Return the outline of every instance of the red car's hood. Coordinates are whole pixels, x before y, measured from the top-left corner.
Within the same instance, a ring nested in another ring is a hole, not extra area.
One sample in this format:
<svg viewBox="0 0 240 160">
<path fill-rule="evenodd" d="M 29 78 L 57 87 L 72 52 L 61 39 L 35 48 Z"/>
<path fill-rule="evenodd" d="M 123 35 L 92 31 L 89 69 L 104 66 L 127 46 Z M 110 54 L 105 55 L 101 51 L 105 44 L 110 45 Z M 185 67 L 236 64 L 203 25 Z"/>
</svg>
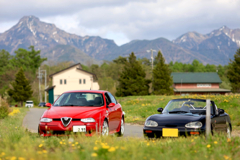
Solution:
<svg viewBox="0 0 240 160">
<path fill-rule="evenodd" d="M 96 114 L 101 112 L 105 110 L 107 108 L 103 107 L 52 107 L 44 113 L 43 117 L 54 118 L 68 117 L 75 118 L 87 118 L 96 115 Z"/>
</svg>

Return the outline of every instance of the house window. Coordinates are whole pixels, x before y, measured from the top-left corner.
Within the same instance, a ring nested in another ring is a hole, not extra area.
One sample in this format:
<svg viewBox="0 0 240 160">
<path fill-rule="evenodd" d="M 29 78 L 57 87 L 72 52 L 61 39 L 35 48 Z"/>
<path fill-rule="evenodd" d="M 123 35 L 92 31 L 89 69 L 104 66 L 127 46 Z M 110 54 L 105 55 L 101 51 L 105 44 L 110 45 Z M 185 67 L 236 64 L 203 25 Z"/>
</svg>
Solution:
<svg viewBox="0 0 240 160">
<path fill-rule="evenodd" d="M 62 84 L 62 79 L 60 79 L 60 84 Z"/>
<path fill-rule="evenodd" d="M 67 82 L 65 78 L 64 80 L 64 84 L 68 83 Z"/>
<path fill-rule="evenodd" d="M 83 84 L 87 83 L 86 82 L 85 78 L 84 80 L 83 78 Z"/>
<path fill-rule="evenodd" d="M 79 84 L 83 83 L 82 82 L 82 79 L 79 79 Z"/>
</svg>

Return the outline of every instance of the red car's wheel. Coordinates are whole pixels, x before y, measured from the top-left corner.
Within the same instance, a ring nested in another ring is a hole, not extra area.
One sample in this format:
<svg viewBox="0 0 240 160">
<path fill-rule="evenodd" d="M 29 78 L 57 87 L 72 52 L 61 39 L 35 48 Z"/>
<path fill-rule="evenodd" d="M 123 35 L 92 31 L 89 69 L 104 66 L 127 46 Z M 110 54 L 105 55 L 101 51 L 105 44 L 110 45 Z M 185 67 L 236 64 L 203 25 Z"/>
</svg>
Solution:
<svg viewBox="0 0 240 160">
<path fill-rule="evenodd" d="M 119 132 L 117 132 L 117 136 L 123 136 L 125 128 L 124 124 L 124 120 L 122 116 L 121 123 L 121 124 Z"/>
<path fill-rule="evenodd" d="M 109 128 L 108 124 L 106 120 L 104 120 L 102 128 L 102 136 L 108 136 L 109 132 Z"/>
</svg>

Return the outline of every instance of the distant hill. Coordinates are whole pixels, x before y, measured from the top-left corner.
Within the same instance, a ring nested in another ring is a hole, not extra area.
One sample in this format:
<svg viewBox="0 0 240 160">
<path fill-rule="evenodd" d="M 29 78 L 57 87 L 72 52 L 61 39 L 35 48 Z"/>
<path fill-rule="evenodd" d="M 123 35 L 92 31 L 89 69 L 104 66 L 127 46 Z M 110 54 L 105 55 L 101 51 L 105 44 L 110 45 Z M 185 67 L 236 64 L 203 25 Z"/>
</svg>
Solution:
<svg viewBox="0 0 240 160">
<path fill-rule="evenodd" d="M 203 63 L 218 64 L 224 65 L 229 63 L 229 58 L 232 58 L 236 51 L 240 46 L 240 29 L 230 29 L 224 26 L 205 35 L 195 32 L 189 32 L 184 34 L 172 41 L 170 41 L 164 38 L 159 38 L 152 40 L 135 40 L 120 46 L 116 45 L 113 40 L 105 39 L 98 36 L 84 36 L 84 37 L 68 33 L 58 28 L 53 24 L 43 22 L 34 16 L 25 16 L 14 26 L 5 32 L 0 34 L 0 49 L 4 49 L 8 51 L 12 54 L 19 48 L 27 48 L 31 45 L 34 45 L 36 50 L 41 50 L 41 57 L 47 57 L 49 60 L 58 62 L 67 60 L 75 62 L 79 62 L 85 64 L 90 64 L 94 63 L 98 64 L 102 63 L 102 60 L 112 60 L 120 56 L 127 56 L 133 51 L 139 58 L 146 57 L 150 59 L 151 54 L 145 51 L 150 49 L 161 50 L 167 62 L 171 61 L 176 62 L 191 63 L 195 58 Z"/>
</svg>

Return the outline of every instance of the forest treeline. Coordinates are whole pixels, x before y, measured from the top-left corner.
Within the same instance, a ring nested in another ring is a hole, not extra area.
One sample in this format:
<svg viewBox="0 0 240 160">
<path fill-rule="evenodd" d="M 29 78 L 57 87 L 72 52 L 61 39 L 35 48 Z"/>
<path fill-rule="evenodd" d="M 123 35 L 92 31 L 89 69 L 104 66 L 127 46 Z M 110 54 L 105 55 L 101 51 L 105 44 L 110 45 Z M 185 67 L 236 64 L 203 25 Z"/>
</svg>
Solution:
<svg viewBox="0 0 240 160">
<path fill-rule="evenodd" d="M 16 50 L 14 55 L 10 55 L 6 50 L 0 50 L 0 95 L 3 97 L 8 97 L 7 92 L 11 87 L 11 83 L 14 81 L 16 73 L 22 68 L 26 77 L 29 81 L 33 92 L 31 99 L 37 103 L 39 102 L 37 70 L 40 66 L 42 70 L 46 70 L 48 75 L 52 74 L 63 69 L 73 65 L 73 63 L 68 61 L 64 62 L 50 62 L 45 58 L 40 58 L 40 51 L 36 51 L 33 46 L 30 46 L 28 50 L 20 48 Z M 88 66 L 82 65 L 83 69 L 97 75 L 99 85 L 101 90 L 107 90 L 114 94 L 116 93 L 118 88 L 120 84 L 119 80 L 123 71 L 126 66 L 126 63 L 131 64 L 130 58 L 131 54 L 130 53 L 129 57 L 119 57 L 111 61 L 105 61 L 102 65 L 98 65 L 94 64 Z M 222 80 L 221 88 L 231 89 L 230 82 L 227 75 L 228 73 L 229 65 L 224 66 L 220 65 L 207 64 L 205 65 L 197 60 L 194 60 L 192 63 L 186 64 L 179 62 L 170 62 L 167 66 L 171 72 L 217 72 Z M 151 61 L 146 58 L 135 58 L 135 61 L 139 64 L 142 69 L 144 73 L 145 79 L 150 80 L 149 82 L 152 80 L 154 73 Z M 153 68 L 155 68 L 161 62 L 155 57 Z M 151 83 L 149 83 L 149 92 L 151 94 L 153 92 Z M 42 80 L 41 86 L 42 88 L 42 95 L 44 95 L 44 85 Z M 51 86 L 51 79 L 47 77 L 48 82 L 48 86 Z M 162 70 L 159 68 L 156 73 Z"/>
</svg>

